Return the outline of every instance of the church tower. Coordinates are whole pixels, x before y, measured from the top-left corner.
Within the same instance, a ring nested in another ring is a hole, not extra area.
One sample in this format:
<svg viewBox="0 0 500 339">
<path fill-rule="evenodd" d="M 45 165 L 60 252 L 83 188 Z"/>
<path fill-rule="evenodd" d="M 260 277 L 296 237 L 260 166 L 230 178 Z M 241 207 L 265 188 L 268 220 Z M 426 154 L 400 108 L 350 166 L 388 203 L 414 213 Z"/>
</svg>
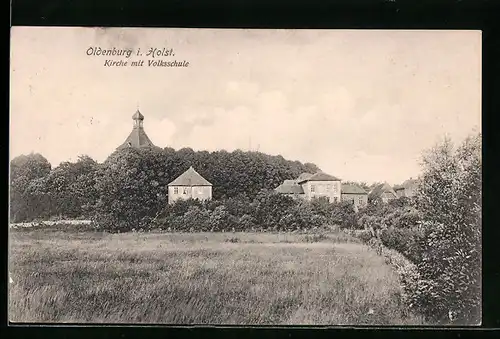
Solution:
<svg viewBox="0 0 500 339">
<path fill-rule="evenodd" d="M 133 121 L 133 128 L 131 132 L 123 144 L 116 149 L 119 150 L 130 147 L 140 148 L 151 147 L 156 147 L 151 141 L 145 132 L 143 126 L 144 117 L 138 108 L 136 112 L 132 117 Z"/>
</svg>

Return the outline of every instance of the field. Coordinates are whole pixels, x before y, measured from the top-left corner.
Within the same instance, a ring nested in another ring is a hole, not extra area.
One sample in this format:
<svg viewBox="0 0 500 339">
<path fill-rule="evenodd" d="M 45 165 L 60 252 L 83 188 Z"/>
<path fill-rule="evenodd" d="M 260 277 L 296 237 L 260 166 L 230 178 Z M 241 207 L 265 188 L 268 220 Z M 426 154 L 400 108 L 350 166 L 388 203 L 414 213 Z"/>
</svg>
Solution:
<svg viewBox="0 0 500 339">
<path fill-rule="evenodd" d="M 13 280 L 9 293 L 9 317 L 12 322 L 117 323 L 207 324 L 283 325 L 291 324 L 350 325 L 422 325 L 420 317 L 408 313 L 400 300 L 400 288 L 397 274 L 371 249 L 342 233 L 317 236 L 294 234 L 245 233 L 140 233 L 112 234 L 67 228 L 47 227 L 38 229 L 11 229 L 9 270 Z"/>
</svg>

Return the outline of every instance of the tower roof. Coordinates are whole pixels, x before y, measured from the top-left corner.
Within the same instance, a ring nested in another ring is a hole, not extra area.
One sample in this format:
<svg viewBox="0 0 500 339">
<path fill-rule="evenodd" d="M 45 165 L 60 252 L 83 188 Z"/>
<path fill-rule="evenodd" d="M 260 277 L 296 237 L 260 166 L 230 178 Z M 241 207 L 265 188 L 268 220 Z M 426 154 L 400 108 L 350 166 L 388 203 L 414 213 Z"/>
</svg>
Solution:
<svg viewBox="0 0 500 339">
<path fill-rule="evenodd" d="M 130 147 L 139 148 L 152 147 L 156 147 L 151 141 L 147 135 L 141 123 L 134 125 L 131 132 L 123 144 L 120 145 L 117 149 L 119 150 Z M 137 120 L 142 121 L 144 120 L 144 116 L 137 110 L 135 114 L 132 116 L 133 120 Z"/>
<path fill-rule="evenodd" d="M 133 120 L 142 120 L 140 121 L 144 120 L 144 117 L 138 109 L 137 110 L 133 116 L 132 117 Z"/>
<path fill-rule="evenodd" d="M 212 184 L 202 177 L 199 173 L 195 171 L 193 167 L 191 166 L 185 172 L 168 184 L 168 186 L 212 186 Z"/>
</svg>

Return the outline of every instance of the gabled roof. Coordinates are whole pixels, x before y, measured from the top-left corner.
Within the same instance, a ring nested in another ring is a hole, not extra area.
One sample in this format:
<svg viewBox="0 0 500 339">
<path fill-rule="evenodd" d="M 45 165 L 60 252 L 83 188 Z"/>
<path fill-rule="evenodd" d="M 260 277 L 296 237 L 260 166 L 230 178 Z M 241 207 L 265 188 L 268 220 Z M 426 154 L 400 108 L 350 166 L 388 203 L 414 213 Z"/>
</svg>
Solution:
<svg viewBox="0 0 500 339">
<path fill-rule="evenodd" d="M 297 177 L 297 182 L 300 182 L 305 180 L 308 179 L 313 176 L 313 174 L 304 172 L 305 173 L 300 174 L 298 178 Z"/>
<path fill-rule="evenodd" d="M 404 182 L 403 182 L 402 186 L 405 188 L 410 188 L 415 186 L 418 185 L 418 179 L 413 179 L 411 178 L 409 179 Z"/>
<path fill-rule="evenodd" d="M 191 167 L 178 177 L 168 184 L 168 186 L 212 186 L 212 184 L 202 177 L 199 173 L 195 171 L 193 167 L 191 165 Z"/>
<path fill-rule="evenodd" d="M 410 178 L 402 183 L 401 185 L 396 185 L 394 186 L 394 190 L 408 189 L 416 186 L 417 184 L 418 186 L 418 179 L 416 179 Z"/>
<path fill-rule="evenodd" d="M 383 183 L 376 186 L 370 191 L 369 196 L 372 197 L 380 196 L 384 194 L 395 197 L 396 198 L 398 197 L 396 193 L 392 187 L 387 183 Z"/>
<path fill-rule="evenodd" d="M 351 184 L 342 184 L 341 190 L 341 194 L 368 194 L 363 188 L 357 185 Z"/>
<path fill-rule="evenodd" d="M 299 184 L 304 182 L 311 181 L 340 181 L 340 179 L 331 175 L 327 174 L 323 172 L 319 172 L 317 173 L 312 175 L 308 177 L 306 176 L 303 177 L 305 178 L 300 179 L 300 176 L 299 179 L 297 181 Z"/>
<path fill-rule="evenodd" d="M 285 180 L 285 182 L 276 188 L 275 191 L 282 194 L 304 194 L 303 188 L 293 180 Z"/>
</svg>

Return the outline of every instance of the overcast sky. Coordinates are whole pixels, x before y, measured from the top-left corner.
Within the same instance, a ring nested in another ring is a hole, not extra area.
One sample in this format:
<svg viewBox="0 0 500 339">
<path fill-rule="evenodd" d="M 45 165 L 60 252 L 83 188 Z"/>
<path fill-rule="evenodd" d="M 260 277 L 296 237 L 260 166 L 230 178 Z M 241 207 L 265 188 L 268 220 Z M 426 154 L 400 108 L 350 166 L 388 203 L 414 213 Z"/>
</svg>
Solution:
<svg viewBox="0 0 500 339">
<path fill-rule="evenodd" d="M 11 30 L 11 117 L 10 150 L 11 157 L 32 152 L 42 153 L 55 167 L 62 161 L 73 160 L 84 153 L 101 162 L 126 139 L 132 128 L 131 118 L 138 106 L 145 117 L 144 127 L 151 140 L 159 147 L 190 147 L 196 150 L 257 150 L 289 159 L 315 163 L 324 171 L 345 180 L 384 181 L 394 184 L 418 175 L 421 152 L 447 134 L 455 140 L 460 140 L 470 133 L 481 129 L 481 33 L 476 31 L 274 30 L 143 29 L 120 29 L 16 27 Z M 148 60 L 145 51 L 151 47 L 173 48 L 176 56 L 160 58 L 166 60 L 190 61 L 188 68 L 148 67 L 104 67 L 104 60 Z M 144 56 L 132 58 L 93 56 L 85 54 L 89 47 L 142 49 Z"/>
</svg>

